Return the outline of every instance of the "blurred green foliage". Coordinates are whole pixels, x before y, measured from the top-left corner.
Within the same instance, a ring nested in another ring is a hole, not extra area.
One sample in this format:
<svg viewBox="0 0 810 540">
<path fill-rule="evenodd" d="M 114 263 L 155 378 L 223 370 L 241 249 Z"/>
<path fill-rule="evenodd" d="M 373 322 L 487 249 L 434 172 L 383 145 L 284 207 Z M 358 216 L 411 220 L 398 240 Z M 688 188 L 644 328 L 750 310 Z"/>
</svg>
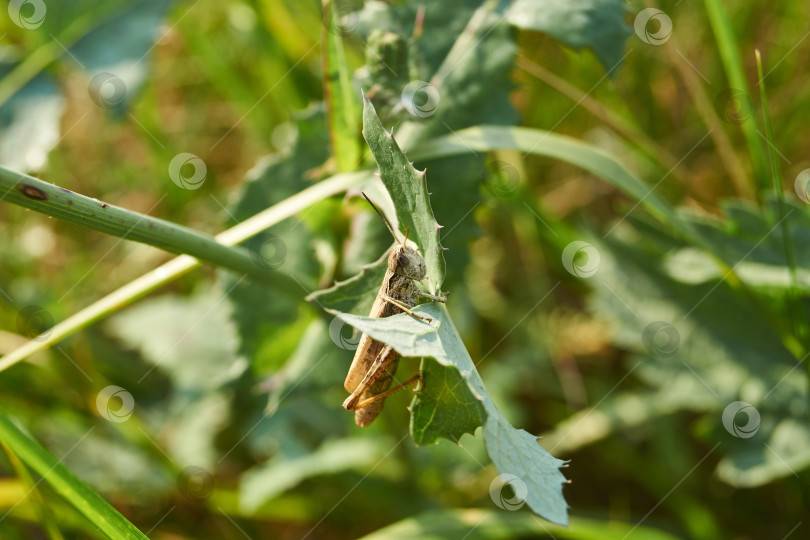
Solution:
<svg viewBox="0 0 810 540">
<path fill-rule="evenodd" d="M 581 156 L 581 166 L 498 147 L 422 161 L 447 260 L 448 311 L 493 401 L 510 423 L 536 435 L 553 456 L 571 461 L 563 491 L 572 516 L 569 530 L 546 525 L 528 512 L 501 510 L 509 495 L 490 493 L 495 475 L 480 435 L 420 448 L 408 436 L 408 392 L 390 396 L 379 420 L 363 431 L 340 406 L 355 336 L 312 303 L 303 303 L 225 271 L 206 268 L 0 374 L 0 408 L 151 538 L 451 537 L 666 538 L 796 538 L 806 535 L 810 508 L 810 443 L 807 354 L 808 220 L 806 180 L 810 94 L 803 68 L 810 51 L 804 2 L 783 2 L 771 10 L 736 0 L 702 6 L 667 1 L 657 6 L 672 23 L 670 35 L 660 15 L 632 34 L 645 3 L 598 2 L 480 2 L 336 2 L 325 18 L 320 3 L 283 0 L 48 2 L 41 22 L 32 0 L 0 17 L 0 163 L 78 192 L 211 233 L 219 232 L 337 172 L 360 166 L 369 176 L 345 197 L 325 199 L 245 243 L 261 262 L 294 276 L 305 294 L 351 277 L 384 254 L 391 237 L 357 194 L 363 188 L 393 216 L 358 128 L 363 87 L 406 152 L 479 124 L 538 128 L 591 143 L 645 181 L 649 192 L 622 192 Z M 0 208 L 0 355 L 5 353 L 166 260 L 167 254 L 4 204 Z M 18 538 L 56 534 L 43 512 L 70 538 L 96 537 L 95 527 L 48 484 L 23 475 L 12 451 L 0 455 L 0 537 Z M 200 155 L 207 167 L 206 183 L 198 190 L 181 190 L 166 173 L 170 160 L 181 151 Z M 778 205 L 757 146 L 780 164 L 788 204 Z M 770 140 L 761 122 L 759 98 L 738 88 L 741 75 L 751 93 L 766 84 L 775 134 Z M 124 401 L 98 401 L 109 386 L 125 388 L 135 399 L 131 417 Z M 347 299 L 338 309 L 365 315 L 368 305 Z M 418 87 L 402 102 L 403 86 L 422 80 L 438 93 Z M 797 261 L 788 264 L 783 224 L 788 229 Z M 765 78 L 757 76 L 753 49 L 763 52 Z M 418 361 L 404 360 L 399 373 L 414 374 Z"/>
</svg>

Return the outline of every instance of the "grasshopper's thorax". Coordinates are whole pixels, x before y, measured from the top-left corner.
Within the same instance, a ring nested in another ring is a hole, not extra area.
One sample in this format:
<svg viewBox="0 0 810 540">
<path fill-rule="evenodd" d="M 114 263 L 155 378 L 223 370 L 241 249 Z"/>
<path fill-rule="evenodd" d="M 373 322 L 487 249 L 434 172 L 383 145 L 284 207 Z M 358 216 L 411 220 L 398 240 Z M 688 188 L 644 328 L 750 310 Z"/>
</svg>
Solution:
<svg viewBox="0 0 810 540">
<path fill-rule="evenodd" d="M 426 270 L 424 261 L 421 255 L 417 251 L 402 245 L 396 245 L 392 250 L 388 262 L 388 266 L 391 271 L 398 275 L 406 277 L 420 282 L 426 275 Z"/>
</svg>

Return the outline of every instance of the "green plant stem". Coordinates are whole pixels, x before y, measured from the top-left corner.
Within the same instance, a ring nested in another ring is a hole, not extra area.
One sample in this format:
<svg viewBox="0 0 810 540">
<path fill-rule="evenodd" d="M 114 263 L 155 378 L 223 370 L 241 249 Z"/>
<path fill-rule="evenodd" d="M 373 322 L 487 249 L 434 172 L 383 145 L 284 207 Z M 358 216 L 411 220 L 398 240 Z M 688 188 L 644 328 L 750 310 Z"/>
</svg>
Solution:
<svg viewBox="0 0 810 540">
<path fill-rule="evenodd" d="M 57 343 L 66 337 L 115 312 L 164 285 L 200 266 L 201 262 L 191 256 L 183 255 L 173 259 L 144 275 L 132 281 L 54 326 L 45 334 L 25 343 L 0 359 L 0 372 L 22 360 Z M 261 212 L 216 236 L 216 241 L 225 246 L 231 246 L 240 243 L 282 220 L 292 216 L 318 201 L 346 190 L 350 186 L 358 184 L 372 174 L 369 170 L 338 175 L 318 183 Z M 301 288 L 296 284 L 296 290 Z"/>
<path fill-rule="evenodd" d="M 122 238 L 147 244 L 178 254 L 187 254 L 199 259 L 249 276 L 280 291 L 290 294 L 300 291 L 294 279 L 280 272 L 264 267 L 247 249 L 228 246 L 219 242 L 212 236 L 160 219 L 141 214 L 93 199 L 29 176 L 0 167 L 0 199 L 84 227 Z"/>
</svg>

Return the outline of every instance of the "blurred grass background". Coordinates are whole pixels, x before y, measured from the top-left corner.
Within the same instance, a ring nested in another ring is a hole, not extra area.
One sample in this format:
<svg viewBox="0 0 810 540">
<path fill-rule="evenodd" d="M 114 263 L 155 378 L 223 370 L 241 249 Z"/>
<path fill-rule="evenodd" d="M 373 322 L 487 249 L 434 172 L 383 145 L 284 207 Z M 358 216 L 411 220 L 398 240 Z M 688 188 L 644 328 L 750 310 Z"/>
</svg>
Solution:
<svg viewBox="0 0 810 540">
<path fill-rule="evenodd" d="M 130 389 L 149 365 L 101 323 L 1 374 L 2 408 L 32 421 L 31 431 L 59 457 L 72 447 L 87 425 L 99 424 L 91 440 L 65 461 L 146 533 L 156 538 L 298 538 L 316 528 L 311 538 L 355 537 L 432 508 L 491 507 L 488 492 L 493 472 L 479 438 L 463 437 L 460 450 L 446 440 L 431 448 L 414 447 L 407 439 L 385 454 L 407 431 L 407 395 L 393 396 L 377 424 L 360 434 L 340 408 L 344 364 L 320 364 L 322 384 L 308 394 L 297 391 L 278 413 L 287 419 L 266 429 L 249 452 L 243 445 L 216 464 L 214 491 L 204 497 L 185 497 L 171 486 L 185 481 L 168 467 L 160 442 L 179 427 L 170 422 L 154 433 L 146 419 L 112 425 L 97 416 L 94 400 L 99 388 L 114 383 Z M 65 95 L 60 140 L 38 172 L 43 179 L 77 192 L 213 234 L 224 229 L 247 174 L 262 156 L 285 149 L 287 124 L 297 112 L 323 99 L 321 64 L 321 7 L 317 1 L 203 1 L 172 4 L 147 62 L 148 74 L 126 110 L 114 114 L 87 100 L 87 74 L 68 59 L 48 68 Z M 546 433 L 577 411 L 593 405 L 620 383 L 629 391 L 643 384 L 627 374 L 627 348 L 613 342 L 608 324 L 588 309 L 588 289 L 565 272 L 547 239 L 552 232 L 605 231 L 632 206 L 626 197 L 598 178 L 561 162 L 530 156 L 520 160 L 518 195 L 486 197 L 466 219 L 478 226 L 464 274 L 453 278 L 453 314 L 474 360 L 487 356 L 478 369 L 510 421 L 532 433 Z M 667 46 L 650 47 L 631 34 L 622 65 L 610 79 L 591 50 L 573 51 L 541 33 L 520 32 L 511 101 L 525 126 L 551 130 L 596 144 L 621 160 L 652 186 L 668 174 L 655 193 L 676 204 L 719 217 L 722 200 L 745 195 L 731 178 L 735 170 L 749 178 L 754 168 L 741 132 L 715 103 L 728 86 L 706 11 L 697 3 L 663 2 L 658 7 L 671 15 L 675 29 Z M 687 477 L 683 476 L 712 446 L 691 436 L 708 429 L 697 412 L 662 415 L 556 456 L 572 460 L 564 493 L 574 516 L 633 523 L 651 511 L 644 524 L 693 538 L 800 538 L 810 515 L 810 477 L 801 470 L 752 489 L 730 486 L 711 473 L 717 454 Z M 38 305 L 58 321 L 170 258 L 165 252 L 62 223 L 12 205 L 0 205 L 0 285 L 5 292 L 0 311 L 0 355 L 25 342 L 17 328 L 19 306 Z M 750 87 L 757 81 L 754 47 L 766 58 L 767 86 L 786 191 L 799 172 L 810 167 L 806 60 L 810 55 L 807 4 L 795 0 L 772 7 L 733 0 L 726 3 Z M 239 507 L 236 496 L 241 473 L 283 450 L 302 423 L 325 431 L 324 437 L 356 441 L 369 458 L 293 483 L 253 513 Z M 239 383 L 252 392 L 231 395 L 234 419 L 224 423 L 213 443 L 221 455 L 239 441 L 263 406 L 262 384 L 278 367 L 266 364 Z M 670 173 L 577 101 L 585 94 L 678 163 Z M 192 191 L 171 189 L 165 166 L 176 153 L 188 151 L 202 156 L 209 172 L 203 189 Z M 0 535 L 10 538 L 43 537 L 31 502 L 24 502 L 0 523 Z M 214 286 L 217 271 L 205 266 L 154 295 L 177 294 L 194 300 Z M 23 58 L 42 45 L 41 37 L 4 22 L 1 46 L 7 58 Z M 5 458 L 0 458 L 0 513 L 10 509 L 25 489 Z M 135 394 L 139 410 L 166 399 L 170 381 L 159 373 Z M 53 496 L 47 503 L 72 538 L 90 535 L 76 513 Z M 351 204 L 325 234 L 341 237 L 360 205 Z M 363 43 L 349 35 L 344 42 L 353 68 L 362 65 Z M 717 137 L 727 137 L 735 164 L 717 149 Z M 555 76 L 572 87 L 568 96 L 547 84 Z M 535 310 L 535 303 L 560 279 L 563 284 Z M 700 96 L 692 95 L 686 78 L 697 76 Z M 179 317 L 205 311 L 203 304 L 176 312 Z M 702 98 L 712 105 L 708 111 L 695 104 Z M 627 21 L 643 6 L 633 2 Z M 176 444 L 196 444 L 192 435 Z M 443 208 L 433 205 L 441 223 Z"/>
</svg>

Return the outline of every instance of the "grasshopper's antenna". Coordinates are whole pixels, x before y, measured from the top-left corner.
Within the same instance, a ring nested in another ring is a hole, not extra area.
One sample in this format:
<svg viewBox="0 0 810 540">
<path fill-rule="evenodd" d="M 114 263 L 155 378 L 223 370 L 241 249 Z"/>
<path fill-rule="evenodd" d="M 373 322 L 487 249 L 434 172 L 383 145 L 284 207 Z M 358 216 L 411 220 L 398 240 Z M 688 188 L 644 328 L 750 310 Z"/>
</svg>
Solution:
<svg viewBox="0 0 810 540">
<path fill-rule="evenodd" d="M 368 202 L 383 221 L 397 243 L 401 243 L 400 242 L 392 227 L 390 223 L 387 219 L 368 197 L 364 192 L 360 192 L 363 196 Z M 407 240 L 407 234 L 406 236 L 406 242 Z"/>
<path fill-rule="evenodd" d="M 408 226 L 406 229 L 405 239 L 403 243 L 403 245 L 407 243 L 408 238 L 410 230 L 410 229 Z"/>
</svg>

